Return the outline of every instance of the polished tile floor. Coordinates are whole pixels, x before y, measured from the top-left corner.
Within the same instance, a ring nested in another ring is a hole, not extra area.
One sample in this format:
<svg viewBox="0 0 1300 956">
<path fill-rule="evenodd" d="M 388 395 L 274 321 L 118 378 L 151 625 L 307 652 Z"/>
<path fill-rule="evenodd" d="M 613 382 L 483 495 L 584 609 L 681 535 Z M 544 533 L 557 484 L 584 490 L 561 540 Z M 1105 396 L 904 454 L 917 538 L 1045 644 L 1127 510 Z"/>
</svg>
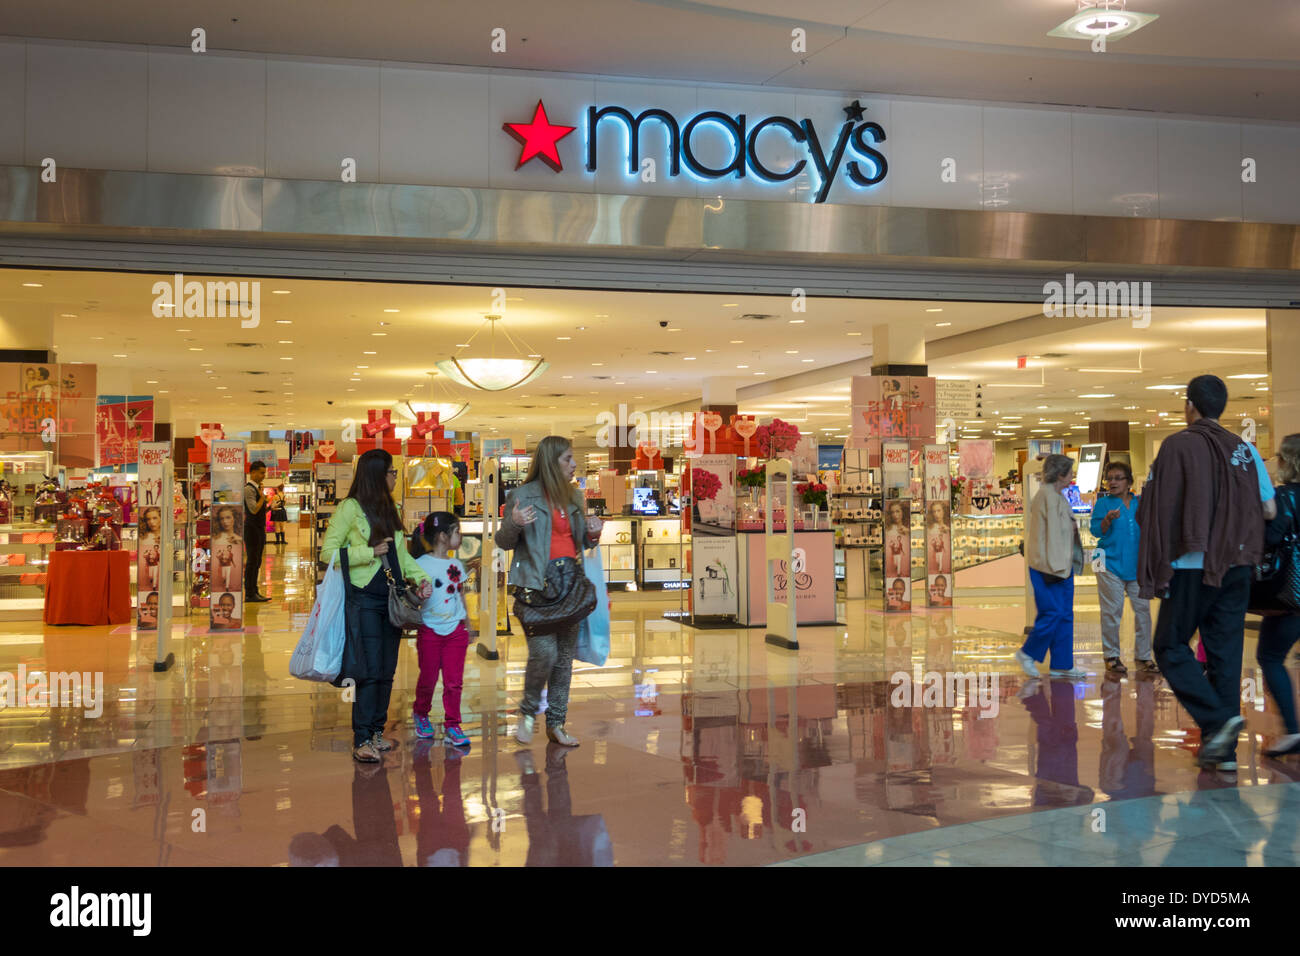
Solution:
<svg viewBox="0 0 1300 956">
<path fill-rule="evenodd" d="M 401 742 L 381 766 L 357 767 L 350 758 L 349 707 L 336 689 L 290 678 L 288 659 L 310 608 L 310 568 L 295 545 L 268 553 L 265 577 L 272 604 L 250 607 L 244 634 L 206 634 L 201 617 L 178 620 L 170 644 L 178 663 L 166 674 L 154 675 L 155 639 L 123 628 L 48 628 L 38 624 L 0 624 L 0 672 L 102 671 L 106 683 L 102 715 L 65 708 L 0 708 L 0 864 L 11 865 L 823 865 L 1295 865 L 1300 854 L 1300 765 L 1264 759 L 1261 750 L 1281 729 L 1253 666 L 1254 640 L 1248 631 L 1244 735 L 1236 775 L 1199 772 L 1192 760 L 1199 734 L 1162 679 L 1043 681 L 1025 688 L 1012 656 L 1024 623 L 1020 597 L 960 594 L 957 608 L 888 617 L 855 601 L 841 607 L 843 626 L 805 629 L 797 653 L 771 649 L 760 630 L 692 630 L 662 616 L 678 606 L 677 596 L 616 595 L 612 653 L 605 667 L 577 666 L 568 727 L 583 743 L 568 753 L 539 740 L 522 752 L 510 735 L 526 652 L 521 636 L 502 637 L 500 663 L 468 659 L 464 705 L 472 747 L 467 755 L 413 737 L 408 716 L 416 678 L 415 649 L 403 646 L 390 715 L 390 734 Z M 984 695 L 903 695 L 891 676 L 975 672 Z M 1075 607 L 1080 664 L 1101 671 L 1096 595 L 1081 587 Z"/>
</svg>

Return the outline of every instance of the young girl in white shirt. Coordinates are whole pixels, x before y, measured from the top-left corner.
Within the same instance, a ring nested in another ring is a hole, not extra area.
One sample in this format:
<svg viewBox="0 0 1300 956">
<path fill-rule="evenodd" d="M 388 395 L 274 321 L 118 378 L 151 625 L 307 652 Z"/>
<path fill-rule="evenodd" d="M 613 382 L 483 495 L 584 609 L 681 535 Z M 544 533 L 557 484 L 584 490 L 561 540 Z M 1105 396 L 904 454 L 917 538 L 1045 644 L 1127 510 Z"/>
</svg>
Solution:
<svg viewBox="0 0 1300 956">
<path fill-rule="evenodd" d="M 443 682 L 444 738 L 448 745 L 464 749 L 471 745 L 461 728 L 461 701 L 463 678 L 469 641 L 466 606 L 462 593 L 466 578 L 465 567 L 453 556 L 462 544 L 458 517 L 449 512 L 435 512 L 428 515 L 416 534 L 411 536 L 411 554 L 433 582 L 432 593 L 424 605 L 422 622 L 417 631 L 417 651 L 419 670 L 413 713 L 417 737 L 430 738 L 436 734 L 429 718 L 434 691 L 440 674 Z"/>
</svg>

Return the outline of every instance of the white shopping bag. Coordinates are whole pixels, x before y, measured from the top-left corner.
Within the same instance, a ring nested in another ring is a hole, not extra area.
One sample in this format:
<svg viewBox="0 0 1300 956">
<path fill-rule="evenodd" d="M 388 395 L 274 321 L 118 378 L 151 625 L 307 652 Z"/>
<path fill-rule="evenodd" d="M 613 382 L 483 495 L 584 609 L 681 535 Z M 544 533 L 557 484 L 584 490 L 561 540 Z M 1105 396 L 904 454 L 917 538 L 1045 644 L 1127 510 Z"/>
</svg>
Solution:
<svg viewBox="0 0 1300 956">
<path fill-rule="evenodd" d="M 341 670 L 346 634 L 345 585 L 341 571 L 337 566 L 337 553 L 332 559 L 323 581 L 318 588 L 314 605 L 306 627 L 292 655 L 289 670 L 292 676 L 305 680 L 332 682 Z"/>
</svg>

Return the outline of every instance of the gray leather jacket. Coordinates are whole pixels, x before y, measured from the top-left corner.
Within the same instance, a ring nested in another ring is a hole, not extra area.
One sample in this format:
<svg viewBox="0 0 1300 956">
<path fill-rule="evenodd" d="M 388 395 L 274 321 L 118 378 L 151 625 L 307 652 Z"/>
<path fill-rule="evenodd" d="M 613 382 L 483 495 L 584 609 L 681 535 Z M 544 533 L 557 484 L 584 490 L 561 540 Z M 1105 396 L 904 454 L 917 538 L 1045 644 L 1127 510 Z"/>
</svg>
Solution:
<svg viewBox="0 0 1300 956">
<path fill-rule="evenodd" d="M 503 520 L 494 537 L 497 548 L 514 551 L 507 581 L 511 585 L 531 589 L 542 589 L 545 585 L 545 568 L 549 558 L 553 519 L 539 480 L 519 486 L 507 496 Z M 568 506 L 568 514 L 577 553 L 580 557 L 584 548 L 594 546 L 598 540 L 588 540 L 583 510 L 576 501 Z M 513 522 L 511 516 L 516 505 L 522 508 L 533 506 L 536 513 L 535 521 L 521 527 Z"/>
</svg>

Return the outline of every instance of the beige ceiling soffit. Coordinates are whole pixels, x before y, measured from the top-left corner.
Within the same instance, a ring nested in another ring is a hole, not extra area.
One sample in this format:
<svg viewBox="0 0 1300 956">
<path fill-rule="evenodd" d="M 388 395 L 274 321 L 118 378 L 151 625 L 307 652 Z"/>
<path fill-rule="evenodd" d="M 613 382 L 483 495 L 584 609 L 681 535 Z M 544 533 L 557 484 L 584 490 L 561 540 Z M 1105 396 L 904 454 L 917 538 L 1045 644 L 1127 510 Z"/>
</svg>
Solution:
<svg viewBox="0 0 1300 956">
<path fill-rule="evenodd" d="M 1041 311 L 992 326 L 951 335 L 926 344 L 927 363 L 984 349 L 1020 342 L 1025 342 L 1045 336 L 1060 336 L 1089 326 L 1117 321 L 1115 317 L 1069 318 L 1044 316 Z M 1135 349 L 1141 343 L 1135 342 Z"/>
</svg>

